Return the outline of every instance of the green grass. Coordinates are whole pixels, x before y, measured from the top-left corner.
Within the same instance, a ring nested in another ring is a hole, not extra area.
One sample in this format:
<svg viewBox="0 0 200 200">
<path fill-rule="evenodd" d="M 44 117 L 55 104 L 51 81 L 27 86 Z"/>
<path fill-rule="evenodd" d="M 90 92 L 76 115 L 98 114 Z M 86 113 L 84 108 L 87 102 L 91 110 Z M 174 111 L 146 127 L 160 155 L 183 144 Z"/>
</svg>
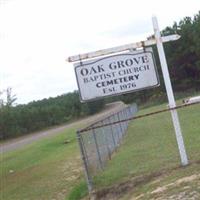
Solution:
<svg viewBox="0 0 200 200">
<path fill-rule="evenodd" d="M 64 199 L 74 185 L 78 183 L 82 178 L 81 167 L 80 169 L 81 164 L 78 146 L 76 140 L 75 129 L 70 129 L 63 132 L 56 136 L 48 138 L 43 139 L 32 144 L 22 149 L 13 152 L 5 153 L 1 155 L 0 163 L 1 167 L 0 177 L 1 181 L 0 190 L 0 195 L 1 199 L 8 200 L 27 200 Z M 63 142 L 67 140 L 71 142 L 64 144 Z"/>
<path fill-rule="evenodd" d="M 87 186 L 85 181 L 82 181 L 75 186 L 74 187 L 71 191 L 68 197 L 66 198 L 69 200 L 76 200 L 80 199 L 84 197 L 88 194 L 88 191 Z"/>
<path fill-rule="evenodd" d="M 133 177 L 153 173 L 162 170 L 171 169 L 180 165 L 180 159 L 173 126 L 171 120 L 170 112 L 167 112 L 136 120 L 130 124 L 127 135 L 125 137 L 122 146 L 118 149 L 117 153 L 113 156 L 112 160 L 108 162 L 106 169 L 101 173 L 95 177 L 95 188 L 100 189 L 128 180 Z M 179 110 L 180 120 L 188 156 L 190 161 L 194 161 L 200 159 L 200 138 L 199 134 L 200 126 L 200 104 Z M 142 114 L 152 112 L 159 109 L 166 108 L 166 104 L 161 105 L 141 110 L 138 114 Z"/>
<path fill-rule="evenodd" d="M 180 183 L 181 179 L 184 179 L 195 175 L 198 174 L 200 175 L 200 165 L 194 163 L 184 168 L 178 168 L 178 169 L 167 172 L 163 175 L 159 177 L 157 177 L 139 186 L 134 188 L 123 196 L 120 200 L 125 200 L 134 199 L 138 197 L 139 196 L 141 196 L 140 200 L 153 199 L 159 198 L 160 199 L 172 199 L 177 199 L 176 197 L 172 198 L 172 196 L 180 196 L 183 191 L 185 194 L 184 198 L 178 198 L 181 199 L 200 199 L 198 198 L 194 198 L 194 194 L 193 197 L 189 198 L 189 194 L 193 194 L 195 192 L 194 191 L 199 193 L 200 195 L 200 184 L 199 179 L 195 179 L 186 181 Z M 155 193 L 151 192 L 158 190 L 156 189 L 160 189 L 160 191 Z"/>
<path fill-rule="evenodd" d="M 38 141 L 19 150 L 2 154 L 0 160 L 0 168 L 1 166 L 0 177 L 1 182 L 0 189 L 0 199 L 9 200 L 38 200 L 61 199 L 76 200 L 84 197 L 87 193 L 87 188 L 84 179 L 81 159 L 75 133 L 76 129 L 74 128 L 65 131 L 55 136 Z M 118 148 L 117 152 L 112 156 L 112 160 L 107 163 L 106 169 L 95 178 L 95 188 L 99 189 L 114 185 L 129 180 L 131 178 L 152 173 L 161 170 L 169 170 L 180 165 L 180 160 L 178 151 L 173 127 L 171 121 L 170 113 L 163 113 L 131 122 L 126 136 L 124 137 L 122 145 Z M 200 131 L 200 104 L 179 110 L 181 124 L 189 160 L 193 162 L 200 159 Z M 199 165 L 193 165 L 181 170 L 173 171 L 170 176 L 162 179 L 159 184 L 166 184 L 171 182 L 182 176 L 189 175 L 191 171 L 195 172 L 199 172 Z M 158 184 L 146 184 L 135 189 L 133 196 L 138 195 L 145 191 L 152 190 L 158 186 Z M 147 113 L 161 109 L 166 107 L 166 103 L 152 107 L 143 109 L 137 114 L 142 114 Z M 68 144 L 63 142 L 67 140 L 71 141 Z"/>
</svg>

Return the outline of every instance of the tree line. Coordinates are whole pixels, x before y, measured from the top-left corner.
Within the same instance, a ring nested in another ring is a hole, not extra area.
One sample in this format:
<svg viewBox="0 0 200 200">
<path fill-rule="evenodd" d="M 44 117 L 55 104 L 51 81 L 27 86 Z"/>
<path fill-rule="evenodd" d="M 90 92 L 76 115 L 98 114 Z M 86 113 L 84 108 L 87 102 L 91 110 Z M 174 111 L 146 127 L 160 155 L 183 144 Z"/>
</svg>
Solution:
<svg viewBox="0 0 200 200">
<path fill-rule="evenodd" d="M 135 101 L 144 103 L 151 100 L 166 98 L 165 90 L 161 71 L 156 48 L 154 45 L 153 47 L 159 74 L 161 85 L 160 87 L 150 90 L 139 91 L 139 92 L 108 98 L 105 100 L 100 100 L 84 104 L 80 103 L 78 91 L 71 92 L 54 98 L 50 98 L 32 102 L 25 105 L 12 106 L 17 97 L 11 94 L 11 90 L 7 92 L 7 99 L 6 103 L 0 99 L 0 138 L 3 139 L 9 138 L 24 134 L 27 134 L 31 132 L 40 130 L 47 127 L 61 124 L 80 117 L 92 114 L 101 110 L 106 102 L 110 102 L 116 100 L 121 100 L 127 103 Z M 184 92 L 189 90 L 200 91 L 200 12 L 193 17 L 186 17 L 179 22 L 175 22 L 172 26 L 167 27 L 162 31 L 162 35 L 167 36 L 165 35 L 177 34 L 181 35 L 181 39 L 173 42 L 166 43 L 164 45 L 173 87 L 176 92 Z"/>
<path fill-rule="evenodd" d="M 164 43 L 164 47 L 168 65 L 171 80 L 174 92 L 178 94 L 181 93 L 195 93 L 200 91 L 200 12 L 193 17 L 186 17 L 170 26 L 167 27 L 161 32 L 162 36 L 165 36 L 173 34 L 178 34 L 182 37 L 179 40 L 171 42 Z M 148 101 L 163 101 L 166 99 L 166 95 L 164 83 L 157 50 L 155 45 L 152 47 L 154 52 L 156 63 L 158 70 L 160 81 L 160 87 L 149 90 L 140 91 L 138 92 L 124 95 L 121 99 L 128 103 L 134 101 L 141 103 L 145 103 Z"/>
<path fill-rule="evenodd" d="M 48 127 L 65 123 L 73 119 L 76 119 L 84 116 L 93 114 L 97 112 L 103 108 L 104 104 L 104 100 L 99 100 L 92 102 L 80 104 L 78 91 L 74 91 L 54 98 L 50 98 L 31 102 L 25 105 L 21 105 L 13 106 L 12 105 L 16 99 L 16 98 L 7 92 L 7 96 L 10 96 L 4 104 L 2 102 L 0 109 L 0 138 L 3 139 L 14 137 L 21 135 L 26 134 L 43 129 Z"/>
</svg>

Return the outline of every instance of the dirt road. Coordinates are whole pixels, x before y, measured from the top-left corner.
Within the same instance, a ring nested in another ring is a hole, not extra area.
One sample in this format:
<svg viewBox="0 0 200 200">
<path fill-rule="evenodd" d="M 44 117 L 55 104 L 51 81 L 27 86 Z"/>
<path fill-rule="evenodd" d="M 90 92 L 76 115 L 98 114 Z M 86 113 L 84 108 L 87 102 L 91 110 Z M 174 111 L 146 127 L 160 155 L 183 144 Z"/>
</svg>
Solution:
<svg viewBox="0 0 200 200">
<path fill-rule="evenodd" d="M 48 130 L 42 131 L 35 133 L 30 134 L 14 139 L 4 142 L 0 144 L 0 153 L 11 151 L 25 146 L 26 145 L 30 144 L 35 141 L 39 140 L 43 138 L 52 136 L 58 134 L 67 129 L 76 126 L 80 128 L 80 127 L 86 124 L 87 125 L 105 117 L 111 114 L 120 110 L 126 106 L 124 103 L 120 102 L 116 102 L 108 104 L 107 104 L 103 110 L 99 113 L 95 115 L 85 118 L 69 124 L 64 125 L 54 128 L 52 128 Z"/>
</svg>

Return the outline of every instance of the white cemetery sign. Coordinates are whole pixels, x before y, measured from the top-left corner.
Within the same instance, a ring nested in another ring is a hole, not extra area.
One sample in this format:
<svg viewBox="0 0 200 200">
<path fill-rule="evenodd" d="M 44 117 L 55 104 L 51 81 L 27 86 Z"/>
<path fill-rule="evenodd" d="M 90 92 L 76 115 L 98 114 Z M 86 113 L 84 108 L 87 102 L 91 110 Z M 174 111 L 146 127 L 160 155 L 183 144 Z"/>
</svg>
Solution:
<svg viewBox="0 0 200 200">
<path fill-rule="evenodd" d="M 113 95 L 117 95 L 140 90 L 155 87 L 159 85 L 159 81 L 154 59 L 153 54 L 152 48 L 146 48 L 148 49 L 137 51 L 124 53 L 98 59 L 94 60 L 87 61 L 74 64 L 76 76 L 82 102 L 95 99 Z"/>
</svg>

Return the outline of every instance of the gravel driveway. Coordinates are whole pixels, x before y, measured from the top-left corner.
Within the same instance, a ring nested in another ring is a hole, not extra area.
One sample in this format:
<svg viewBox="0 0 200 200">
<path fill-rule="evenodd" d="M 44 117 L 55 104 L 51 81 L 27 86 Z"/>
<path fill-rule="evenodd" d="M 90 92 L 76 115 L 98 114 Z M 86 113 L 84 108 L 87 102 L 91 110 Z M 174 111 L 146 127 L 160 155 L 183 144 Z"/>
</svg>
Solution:
<svg viewBox="0 0 200 200">
<path fill-rule="evenodd" d="M 115 102 L 113 103 L 107 104 L 103 110 L 99 113 L 77 121 L 69 124 L 59 126 L 59 127 L 52 128 L 48 130 L 42 131 L 36 133 L 32 133 L 21 137 L 9 140 L 0 144 L 0 153 L 6 152 L 18 149 L 18 148 L 23 147 L 28 144 L 30 144 L 35 141 L 39 140 L 43 138 L 52 136 L 60 133 L 65 130 L 74 126 L 80 127 L 84 125 L 85 124 L 89 125 L 89 124 L 101 119 L 111 114 L 120 110 L 126 106 L 124 103 L 120 102 Z"/>
</svg>

